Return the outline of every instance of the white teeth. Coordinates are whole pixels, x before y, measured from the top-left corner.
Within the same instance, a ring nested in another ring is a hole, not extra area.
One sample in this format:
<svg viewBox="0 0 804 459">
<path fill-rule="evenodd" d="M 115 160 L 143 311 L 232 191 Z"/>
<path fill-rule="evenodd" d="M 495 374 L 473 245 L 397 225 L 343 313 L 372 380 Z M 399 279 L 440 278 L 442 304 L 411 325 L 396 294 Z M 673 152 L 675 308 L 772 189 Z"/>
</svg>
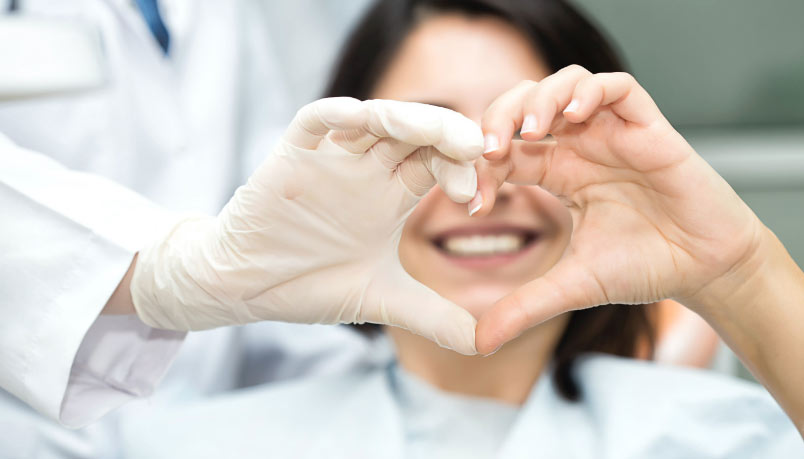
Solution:
<svg viewBox="0 0 804 459">
<path fill-rule="evenodd" d="M 487 256 L 517 252 L 523 247 L 525 240 L 524 235 L 514 234 L 504 234 L 500 235 L 483 235 L 461 236 L 448 237 L 444 240 L 443 247 L 449 254 L 460 256 Z"/>
</svg>

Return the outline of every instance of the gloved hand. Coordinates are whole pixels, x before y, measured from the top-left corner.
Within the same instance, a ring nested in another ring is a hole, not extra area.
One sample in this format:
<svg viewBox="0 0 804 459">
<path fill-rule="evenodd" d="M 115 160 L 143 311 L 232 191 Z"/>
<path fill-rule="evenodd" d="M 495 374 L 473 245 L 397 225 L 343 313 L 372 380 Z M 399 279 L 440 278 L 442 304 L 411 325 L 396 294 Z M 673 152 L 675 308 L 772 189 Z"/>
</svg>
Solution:
<svg viewBox="0 0 804 459">
<path fill-rule="evenodd" d="M 179 222 L 167 236 L 139 252 L 131 286 L 132 299 L 140 319 L 153 327 L 180 330 L 195 330 L 266 320 L 306 323 L 380 323 L 402 327 L 464 354 L 475 354 L 474 336 L 475 320 L 468 312 L 443 298 L 408 275 L 400 264 L 397 248 L 405 220 L 421 197 L 437 182 L 452 199 L 467 203 L 476 192 L 476 173 L 471 161 L 483 153 L 483 137 L 480 128 L 464 116 L 443 108 L 419 104 L 376 100 L 362 102 L 348 98 L 322 99 L 301 109 L 270 157 L 238 191 L 217 217 L 190 217 Z"/>
</svg>

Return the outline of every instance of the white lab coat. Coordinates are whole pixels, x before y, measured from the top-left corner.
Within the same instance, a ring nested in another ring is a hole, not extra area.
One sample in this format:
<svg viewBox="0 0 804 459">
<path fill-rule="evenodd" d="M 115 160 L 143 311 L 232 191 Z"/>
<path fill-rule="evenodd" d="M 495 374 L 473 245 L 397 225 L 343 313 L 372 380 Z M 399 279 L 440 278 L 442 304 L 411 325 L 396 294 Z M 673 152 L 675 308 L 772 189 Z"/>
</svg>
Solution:
<svg viewBox="0 0 804 459">
<path fill-rule="evenodd" d="M 72 433 L 30 410 L 26 403 L 49 418 L 74 427 L 89 423 L 125 402 L 151 394 L 177 354 L 185 334 L 151 329 L 132 317 L 97 317 L 137 250 L 175 219 L 175 211 L 216 213 L 253 168 L 265 157 L 295 111 L 286 101 L 284 79 L 273 55 L 277 46 L 289 46 L 270 34 L 269 9 L 265 1 L 161 0 L 162 12 L 171 34 L 171 58 L 165 59 L 132 0 L 27 0 L 21 3 L 24 13 L 64 20 L 80 20 L 98 30 L 103 39 L 109 83 L 97 90 L 28 100 L 0 101 L 0 313 L 0 395 L 0 457 L 110 457 L 114 447 L 115 415 L 106 423 Z M 348 365 L 352 348 L 363 346 L 357 336 L 338 327 L 319 331 L 276 324 L 192 333 L 154 400 L 199 397 L 220 390 Z M 258 371 L 250 371 L 250 362 L 261 362 Z M 308 7 L 311 15 L 327 13 Z M 320 36 L 332 42 L 325 29 Z M 342 357 L 319 359 L 333 353 Z"/>
<path fill-rule="evenodd" d="M 698 459 L 785 458 L 804 457 L 804 444 L 794 426 L 762 386 L 700 370 L 667 366 L 602 355 L 590 355 L 580 359 L 574 371 L 583 396 L 579 402 L 569 402 L 558 396 L 548 372 L 539 379 L 501 444 L 496 457 L 508 459 L 536 457 L 550 459 Z M 301 458 L 409 458 L 402 403 L 396 380 L 386 363 L 337 375 L 247 389 L 197 403 L 169 407 L 123 426 L 124 457 L 132 459 L 237 457 L 242 458 L 284 457 Z M 451 427 L 439 424 L 441 413 L 432 413 L 431 419 L 418 421 L 442 432 Z M 437 457 L 468 457 L 466 451 L 459 454 L 441 451 Z M 467 437 L 462 449 L 470 448 L 474 439 Z M 483 416 L 476 416 L 475 422 L 484 423 Z"/>
</svg>

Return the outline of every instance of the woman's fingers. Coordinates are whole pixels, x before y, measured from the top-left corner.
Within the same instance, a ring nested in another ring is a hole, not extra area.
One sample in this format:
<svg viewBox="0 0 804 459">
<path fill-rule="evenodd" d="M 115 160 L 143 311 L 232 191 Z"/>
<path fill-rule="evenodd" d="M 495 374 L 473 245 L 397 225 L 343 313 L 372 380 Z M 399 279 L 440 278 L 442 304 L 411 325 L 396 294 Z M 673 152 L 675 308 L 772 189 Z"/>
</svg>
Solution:
<svg viewBox="0 0 804 459">
<path fill-rule="evenodd" d="M 500 300 L 478 320 L 476 335 L 476 351 L 481 354 L 490 354 L 507 342 L 512 340 L 528 329 L 562 313 L 608 303 L 605 292 L 592 273 L 585 268 L 583 264 L 573 261 L 571 256 L 560 262 L 544 275 L 526 284 Z"/>
<path fill-rule="evenodd" d="M 481 124 L 484 133 L 486 158 L 492 160 L 500 159 L 508 153 L 511 139 L 516 130 L 520 130 L 523 140 L 540 140 L 550 131 L 554 118 L 567 104 L 578 81 L 592 74 L 581 66 L 573 65 L 561 70 L 537 83 L 525 80 L 496 99 L 485 112 Z"/>
<path fill-rule="evenodd" d="M 485 141 L 485 158 L 492 160 L 500 159 L 508 153 L 511 139 L 515 130 L 520 129 L 523 140 L 539 140 L 549 133 L 555 133 L 556 123 L 565 120 L 574 123 L 584 122 L 602 106 L 609 106 L 615 114 L 627 121 L 644 125 L 649 124 L 662 116 L 658 108 L 645 90 L 627 73 L 605 73 L 593 74 L 581 66 L 572 65 L 562 69 L 539 82 L 524 81 L 502 95 L 490 105 L 483 117 L 482 124 Z"/>
<path fill-rule="evenodd" d="M 579 65 L 571 65 L 545 78 L 528 94 L 523 102 L 523 118 L 530 121 L 522 126 L 522 138 L 526 140 L 539 140 L 553 130 L 555 121 L 561 121 L 560 114 L 570 102 L 573 93 L 579 82 L 592 75 L 589 71 Z"/>
<path fill-rule="evenodd" d="M 563 113 L 566 120 L 573 123 L 580 123 L 585 121 L 602 106 L 609 106 L 614 113 L 624 120 L 642 125 L 647 125 L 663 116 L 647 92 L 639 85 L 632 75 L 621 72 L 617 73 L 601 73 L 592 75 L 577 82 L 570 101 L 565 101 Z"/>
<path fill-rule="evenodd" d="M 522 104 L 529 92 L 536 87 L 537 83 L 527 80 L 521 82 L 516 86 L 498 97 L 489 107 L 484 114 L 481 124 L 484 135 L 484 156 L 489 160 L 500 159 L 506 155 L 515 132 L 522 125 Z"/>
<path fill-rule="evenodd" d="M 550 158 L 554 153 L 557 144 L 552 140 L 545 140 L 537 142 L 529 142 L 516 140 L 511 143 L 510 153 L 501 159 L 497 160 L 478 159 L 474 164 L 477 171 L 477 192 L 480 198 L 469 203 L 469 212 L 473 215 L 483 216 L 488 214 L 495 205 L 497 190 L 506 182 L 522 185 L 539 185 L 551 192 L 550 183 L 543 183 L 550 175 L 548 169 L 550 162 Z"/>
<path fill-rule="evenodd" d="M 470 213 L 483 215 L 489 212 L 494 205 L 496 190 L 504 181 L 523 184 L 537 184 L 555 194 L 560 194 L 565 186 L 577 178 L 560 176 L 557 169 L 548 170 L 552 155 L 528 154 L 528 149 L 510 138 L 514 131 L 521 126 L 521 137 L 527 141 L 538 141 L 550 133 L 559 137 L 566 133 L 562 128 L 569 123 L 576 124 L 586 122 L 603 107 L 608 107 L 615 115 L 628 122 L 646 126 L 663 118 L 658 108 L 645 90 L 628 73 L 608 73 L 592 74 L 581 66 L 571 65 L 547 77 L 538 83 L 524 81 L 498 98 L 485 112 L 482 123 L 487 152 L 484 156 L 489 162 L 478 161 L 479 192 L 470 203 Z M 495 138 L 490 148 L 488 138 Z M 535 150 L 544 152 L 543 147 Z"/>
</svg>

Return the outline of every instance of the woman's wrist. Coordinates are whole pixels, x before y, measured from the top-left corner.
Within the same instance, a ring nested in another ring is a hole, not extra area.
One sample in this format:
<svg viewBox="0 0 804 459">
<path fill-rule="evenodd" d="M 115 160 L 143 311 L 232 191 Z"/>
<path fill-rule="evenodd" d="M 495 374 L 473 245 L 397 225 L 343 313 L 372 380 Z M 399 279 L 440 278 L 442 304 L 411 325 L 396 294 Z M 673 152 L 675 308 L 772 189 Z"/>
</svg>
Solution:
<svg viewBox="0 0 804 459">
<path fill-rule="evenodd" d="M 800 331 L 804 320 L 804 274 L 775 235 L 763 225 L 763 235 L 756 251 L 726 276 L 719 278 L 694 298 L 690 299 L 689 305 L 708 321 L 760 382 L 767 388 L 789 415 L 800 431 L 804 434 L 804 394 L 800 389 L 804 381 L 804 334 Z"/>
<path fill-rule="evenodd" d="M 762 225 L 758 232 L 757 241 L 749 252 L 727 272 L 712 281 L 705 287 L 688 298 L 678 300 L 709 320 L 718 322 L 742 317 L 747 311 L 742 311 L 746 306 L 766 304 L 777 297 L 786 296 L 794 291 L 804 291 L 804 274 L 772 231 Z"/>
</svg>

